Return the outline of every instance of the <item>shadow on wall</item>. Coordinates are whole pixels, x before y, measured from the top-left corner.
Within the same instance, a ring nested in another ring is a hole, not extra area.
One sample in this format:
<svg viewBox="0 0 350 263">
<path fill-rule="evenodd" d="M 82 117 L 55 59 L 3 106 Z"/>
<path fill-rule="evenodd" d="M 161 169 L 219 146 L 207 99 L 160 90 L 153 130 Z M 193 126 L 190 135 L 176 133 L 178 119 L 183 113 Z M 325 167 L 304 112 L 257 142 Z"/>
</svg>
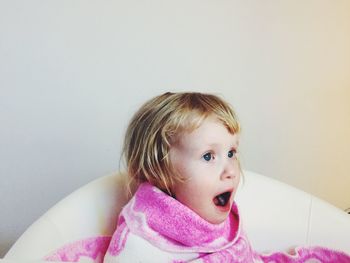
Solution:
<svg viewBox="0 0 350 263">
<path fill-rule="evenodd" d="M 0 258 L 3 258 L 7 252 L 10 248 L 12 244 L 9 242 L 8 242 L 1 240 L 0 247 Z"/>
</svg>

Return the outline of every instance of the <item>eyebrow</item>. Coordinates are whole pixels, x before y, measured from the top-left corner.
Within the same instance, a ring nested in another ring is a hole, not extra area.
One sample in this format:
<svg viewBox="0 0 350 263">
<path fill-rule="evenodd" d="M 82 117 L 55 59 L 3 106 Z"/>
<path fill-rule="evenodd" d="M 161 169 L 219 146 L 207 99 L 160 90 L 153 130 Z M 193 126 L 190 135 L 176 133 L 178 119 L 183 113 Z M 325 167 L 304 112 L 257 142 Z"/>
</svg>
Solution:
<svg viewBox="0 0 350 263">
<path fill-rule="evenodd" d="M 208 144 L 204 144 L 201 146 L 195 148 L 191 148 L 191 149 L 201 151 L 199 150 L 203 150 L 205 148 L 214 148 L 218 146 L 219 145 L 221 144 L 217 143 L 210 143 Z M 232 143 L 231 142 L 229 147 L 232 148 L 238 148 L 239 144 L 239 140 L 234 140 L 236 141 Z"/>
</svg>

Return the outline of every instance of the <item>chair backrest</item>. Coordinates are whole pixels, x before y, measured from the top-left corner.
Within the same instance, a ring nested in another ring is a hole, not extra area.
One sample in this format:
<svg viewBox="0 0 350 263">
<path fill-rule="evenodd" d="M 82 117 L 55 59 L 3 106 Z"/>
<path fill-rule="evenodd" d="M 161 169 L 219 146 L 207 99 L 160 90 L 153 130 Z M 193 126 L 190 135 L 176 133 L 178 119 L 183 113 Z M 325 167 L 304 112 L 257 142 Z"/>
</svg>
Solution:
<svg viewBox="0 0 350 263">
<path fill-rule="evenodd" d="M 7 259 L 40 259 L 65 244 L 78 240 L 94 236 L 107 235 L 112 235 L 116 225 L 118 214 L 127 201 L 124 176 L 119 174 L 105 176 L 91 182 L 75 191 L 66 197 L 51 208 L 28 228 L 15 243 L 8 252 L 5 257 Z"/>
<path fill-rule="evenodd" d="M 285 250 L 298 245 L 320 245 L 345 251 L 350 253 L 350 215 L 311 195 L 285 184 L 272 179 L 249 171 L 244 171 L 244 182 L 240 185 L 237 195 L 236 200 L 239 207 L 243 224 L 254 249 L 261 252 L 268 251 Z M 115 228 L 119 212 L 127 201 L 125 190 L 125 182 L 120 174 L 100 178 L 80 188 L 62 200 L 31 225 L 12 247 L 5 257 L 7 259 L 39 259 L 65 244 L 92 236 L 111 235 Z"/>
<path fill-rule="evenodd" d="M 261 252 L 281 250 L 283 251 L 298 246 L 321 246 L 341 250 L 350 253 L 350 215 L 330 204 L 310 194 L 291 186 L 268 177 L 253 172 L 245 171 L 245 183 L 241 185 L 236 200 L 239 205 L 241 215 L 246 231 L 254 249 Z"/>
</svg>

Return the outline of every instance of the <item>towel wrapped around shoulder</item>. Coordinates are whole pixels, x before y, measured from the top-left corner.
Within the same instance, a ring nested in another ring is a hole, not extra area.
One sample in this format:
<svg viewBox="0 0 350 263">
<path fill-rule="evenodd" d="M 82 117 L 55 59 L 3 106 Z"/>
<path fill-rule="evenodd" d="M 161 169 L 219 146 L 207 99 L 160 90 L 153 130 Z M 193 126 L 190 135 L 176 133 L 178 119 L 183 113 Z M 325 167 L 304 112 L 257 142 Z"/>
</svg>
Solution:
<svg viewBox="0 0 350 263">
<path fill-rule="evenodd" d="M 214 257 L 216 261 L 220 258 L 220 262 L 229 262 L 229 258 L 234 259 L 234 262 L 252 262 L 254 255 L 248 240 L 242 230 L 237 207 L 234 203 L 230 214 L 226 221 L 218 225 L 207 222 L 190 209 L 173 198 L 147 183 L 143 183 L 139 188 L 135 195 L 128 204 L 122 211 L 119 219 L 117 231 L 114 234 L 107 253 L 105 257 L 105 262 L 121 262 L 130 260 L 130 262 L 174 262 L 192 261 L 197 259 L 206 260 Z"/>
</svg>

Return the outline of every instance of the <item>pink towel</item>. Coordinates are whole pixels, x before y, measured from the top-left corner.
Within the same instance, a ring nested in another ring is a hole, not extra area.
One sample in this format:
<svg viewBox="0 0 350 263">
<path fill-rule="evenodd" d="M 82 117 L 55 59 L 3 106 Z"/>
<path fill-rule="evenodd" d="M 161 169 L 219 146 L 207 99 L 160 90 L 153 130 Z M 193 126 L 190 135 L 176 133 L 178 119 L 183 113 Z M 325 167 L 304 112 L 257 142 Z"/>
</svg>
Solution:
<svg viewBox="0 0 350 263">
<path fill-rule="evenodd" d="M 93 239 L 86 240 L 87 244 L 81 243 L 76 248 L 78 256 L 74 254 L 74 243 L 45 258 L 46 260 L 67 261 L 78 262 L 82 257 L 86 260 L 90 258 L 92 262 L 102 262 L 101 254 L 105 254 L 103 263 L 118 262 L 241 262 L 285 262 L 289 263 L 310 262 L 350 262 L 350 256 L 338 251 L 319 247 L 303 248 L 298 248 L 291 254 L 280 252 L 268 254 L 260 254 L 253 251 L 242 227 L 237 206 L 234 204 L 230 214 L 226 221 L 218 225 L 209 223 L 185 206 L 173 198 L 147 183 L 143 183 L 139 188 L 134 196 L 123 209 L 119 218 L 117 230 L 113 235 L 111 241 L 107 238 L 96 238 L 96 245 Z M 109 242 L 108 251 L 105 250 Z"/>
<path fill-rule="evenodd" d="M 131 259 L 131 262 L 138 262 L 142 260 L 145 262 L 152 262 L 156 256 L 159 260 L 158 262 L 180 262 L 198 259 L 220 258 L 222 262 L 229 262 L 228 259 L 231 258 L 235 260 L 234 262 L 252 262 L 254 255 L 252 251 L 248 240 L 242 231 L 237 206 L 233 205 L 232 212 L 225 222 L 218 225 L 209 223 L 203 219 L 191 210 L 173 198 L 147 183 L 143 183 L 139 188 L 132 200 L 126 205 L 122 211 L 119 219 L 117 231 L 113 235 L 107 254 L 105 258 L 105 262 L 116 262 L 117 259 L 121 261 Z M 130 253 L 130 251 L 139 251 L 136 253 Z"/>
</svg>

